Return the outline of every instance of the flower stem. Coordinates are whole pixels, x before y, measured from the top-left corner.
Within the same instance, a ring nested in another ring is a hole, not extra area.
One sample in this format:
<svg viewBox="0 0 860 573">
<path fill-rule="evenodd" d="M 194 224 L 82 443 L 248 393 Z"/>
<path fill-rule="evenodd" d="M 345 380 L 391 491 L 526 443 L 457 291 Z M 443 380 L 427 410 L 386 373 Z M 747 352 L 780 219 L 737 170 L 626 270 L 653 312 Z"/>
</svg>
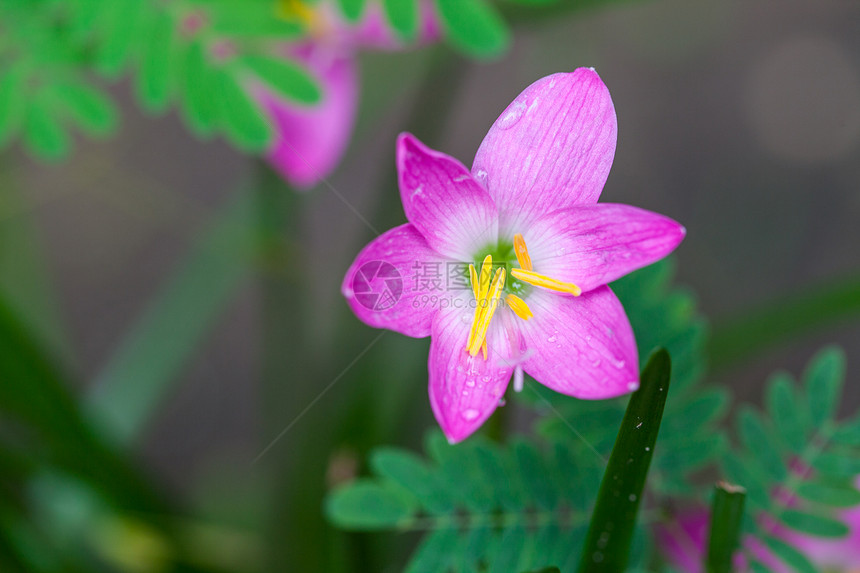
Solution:
<svg viewBox="0 0 860 573">
<path fill-rule="evenodd" d="M 716 484 L 711 510 L 709 542 L 704 564 L 706 573 L 730 573 L 732 569 L 732 559 L 734 552 L 738 545 L 746 493 L 744 489 L 724 482 Z"/>
</svg>

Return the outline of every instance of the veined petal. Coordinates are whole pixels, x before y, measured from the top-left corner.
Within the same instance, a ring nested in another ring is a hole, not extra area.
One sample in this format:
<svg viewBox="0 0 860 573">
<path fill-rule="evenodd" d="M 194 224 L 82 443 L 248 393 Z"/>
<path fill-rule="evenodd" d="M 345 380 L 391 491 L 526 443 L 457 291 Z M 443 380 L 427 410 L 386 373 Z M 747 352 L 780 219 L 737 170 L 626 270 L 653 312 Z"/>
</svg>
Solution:
<svg viewBox="0 0 860 573">
<path fill-rule="evenodd" d="M 561 281 L 574 283 L 584 291 L 588 291 L 617 279 L 635 270 L 648 265 L 666 256 L 675 249 L 685 236 L 685 228 L 670 218 L 645 210 L 630 206 L 615 204 L 597 204 L 560 210 L 540 218 L 523 232 L 536 271 Z"/>
<path fill-rule="evenodd" d="M 497 241 L 498 235 L 498 214 L 495 204 L 487 192 L 472 177 L 468 170 L 457 160 L 443 153 L 431 150 L 409 133 L 400 135 L 397 145 L 397 167 L 402 203 L 408 219 L 424 236 L 432 248 L 444 255 L 462 261 L 468 261 L 479 249 Z"/>
<path fill-rule="evenodd" d="M 489 131 L 477 152 L 472 168 L 473 175 L 485 185 L 500 210 L 500 231 L 511 236 L 545 213 L 579 204 L 596 203 L 608 176 L 615 153 L 617 130 L 615 110 L 607 88 L 593 69 L 580 68 L 571 73 L 559 73 L 542 78 L 524 90 L 499 117 Z"/>
<path fill-rule="evenodd" d="M 298 57 L 307 65 L 322 86 L 322 101 L 313 106 L 303 106 L 285 100 L 263 89 L 257 91 L 258 99 L 274 120 L 277 133 L 276 138 L 267 156 L 271 164 L 294 186 L 305 190 L 328 176 L 337 165 L 348 143 L 353 127 L 357 105 L 357 73 L 354 60 L 347 56 L 314 57 L 312 50 L 299 52 Z"/>
<path fill-rule="evenodd" d="M 433 274 L 437 269 L 443 278 L 447 261 L 430 248 L 423 236 L 410 224 L 405 224 L 388 231 L 370 242 L 359 254 L 347 272 L 342 285 L 342 291 L 350 307 L 362 321 L 373 327 L 390 329 L 412 337 L 425 337 L 430 335 L 433 318 L 440 306 L 438 295 L 443 293 L 420 277 L 428 277 L 428 268 Z"/>
<path fill-rule="evenodd" d="M 518 323 L 521 334 L 530 354 L 522 364 L 524 370 L 542 384 L 560 393 L 584 399 L 605 399 L 632 392 L 638 388 L 639 376 L 637 347 L 631 327 L 621 304 L 609 287 L 603 286 L 575 298 L 536 289 L 530 295 L 527 301 L 533 313 L 532 319 Z"/>
<path fill-rule="evenodd" d="M 496 408 L 507 387 L 515 364 L 510 363 L 508 356 L 510 346 L 505 337 L 505 332 L 498 321 L 493 322 L 487 335 L 488 345 L 488 355 L 486 361 L 481 353 L 471 356 L 465 348 L 473 316 L 471 308 L 450 308 L 439 311 L 434 320 L 428 367 L 429 373 L 429 391 L 431 406 L 437 421 L 450 442 L 455 443 L 463 440 L 477 430 Z"/>
</svg>

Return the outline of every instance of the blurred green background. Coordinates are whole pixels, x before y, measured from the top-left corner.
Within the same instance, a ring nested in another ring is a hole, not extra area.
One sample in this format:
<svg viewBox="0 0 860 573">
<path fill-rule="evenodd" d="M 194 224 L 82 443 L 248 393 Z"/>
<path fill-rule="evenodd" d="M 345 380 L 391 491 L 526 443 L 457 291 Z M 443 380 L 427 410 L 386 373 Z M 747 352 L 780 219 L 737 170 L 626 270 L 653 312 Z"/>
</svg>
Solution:
<svg viewBox="0 0 860 573">
<path fill-rule="evenodd" d="M 614 98 L 619 124 L 617 158 L 601 200 L 632 204 L 670 216 L 686 225 L 689 235 L 676 254 L 677 281 L 696 292 L 702 312 L 717 326 L 760 305 L 860 271 L 860 6 L 852 0 L 750 1 L 655 0 L 620 3 L 545 20 L 513 21 L 512 49 L 495 61 L 468 61 L 443 46 L 361 55 L 362 90 L 358 125 L 345 160 L 328 181 L 301 197 L 286 189 L 259 159 L 243 156 L 220 141 L 200 142 L 185 130 L 175 112 L 156 118 L 144 115 L 133 102 L 127 81 L 109 87 L 122 106 L 122 131 L 108 142 L 81 140 L 71 158 L 54 166 L 33 161 L 17 145 L 0 155 L 0 286 L 8 301 L 69 377 L 63 380 L 88 404 L 104 441 L 124 446 L 161 498 L 180 508 L 177 527 L 209 550 L 215 546 L 231 557 L 210 556 L 224 570 L 260 570 L 261 562 L 279 564 L 263 570 L 380 570 L 361 535 L 332 537 L 319 515 L 325 487 L 359 471 L 362 451 L 377 443 L 414 444 L 434 424 L 426 395 L 426 342 L 367 329 L 349 314 L 338 290 L 344 271 L 372 234 L 354 211 L 383 228 L 404 221 L 394 180 L 394 139 L 404 129 L 468 164 L 493 120 L 524 87 L 545 74 L 595 66 Z M 761 382 L 776 367 L 798 371 L 820 344 L 834 342 L 846 349 L 850 376 L 860 361 L 860 328 L 856 320 L 786 342 L 714 376 L 735 388 L 739 399 L 760 402 Z M 122 363 L 122 349 L 135 344 L 134 330 L 163 296 L 180 301 L 168 307 L 166 327 L 136 363 Z M 98 384 L 117 374 L 138 376 L 140 395 L 126 395 L 114 426 L 111 399 L 98 400 Z M 77 497 L 45 478 L 33 496 Z M 110 532 L 156 555 L 145 534 Z M 860 387 L 848 385 L 843 409 L 854 411 L 860 401 Z M 157 407 L 132 436 L 136 412 L 146 409 L 148 395 Z M 162 392 L 150 393 L 147 380 L 161 375 L 169 381 Z M 215 226 L 218 240 L 199 247 Z M 15 424 L 3 424 L 3 432 L 16 436 Z M 197 333 L 198 315 L 211 315 Z M 2 379 L 7 388 L 25 381 Z"/>
</svg>

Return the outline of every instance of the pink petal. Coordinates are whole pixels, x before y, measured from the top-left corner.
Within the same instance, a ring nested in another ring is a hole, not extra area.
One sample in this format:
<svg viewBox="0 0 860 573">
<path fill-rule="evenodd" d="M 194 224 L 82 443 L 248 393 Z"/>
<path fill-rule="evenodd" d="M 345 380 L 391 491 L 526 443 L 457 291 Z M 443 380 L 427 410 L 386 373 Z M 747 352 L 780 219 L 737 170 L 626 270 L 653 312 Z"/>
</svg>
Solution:
<svg viewBox="0 0 860 573">
<path fill-rule="evenodd" d="M 684 238 L 686 231 L 682 225 L 667 217 L 631 206 L 614 204 L 596 204 L 560 210 L 540 218 L 523 233 L 535 270 L 553 278 L 578 285 L 585 292 L 617 279 L 635 270 L 648 265 L 668 255 Z"/>
<path fill-rule="evenodd" d="M 432 410 L 443 431 L 451 443 L 462 441 L 477 430 L 496 408 L 509 383 L 513 369 L 507 358 L 505 332 L 494 319 L 488 334 L 488 346 L 491 350 L 486 361 L 480 353 L 473 357 L 467 352 L 466 347 L 474 310 L 468 307 L 442 310 L 435 316 L 428 364 L 429 374 L 429 393 Z M 466 301 L 470 299 L 461 298 L 455 300 Z"/>
<path fill-rule="evenodd" d="M 536 289 L 528 295 L 527 302 L 535 316 L 519 324 L 524 342 L 530 353 L 523 363 L 524 370 L 542 384 L 560 393 L 584 399 L 602 399 L 614 397 L 637 390 L 639 382 L 638 358 L 636 344 L 631 327 L 621 304 L 609 287 L 603 286 L 577 297 Z"/>
<path fill-rule="evenodd" d="M 542 78 L 527 88 L 512 102 L 491 127 L 475 157 L 471 173 L 488 188 L 500 211 L 500 228 L 503 234 L 510 236 L 527 228 L 529 223 L 546 213 L 580 204 L 596 203 L 608 176 L 615 152 L 617 129 L 614 107 L 606 87 L 593 69 L 580 68 L 571 73 L 559 73 Z"/>
<path fill-rule="evenodd" d="M 443 255 L 463 261 L 471 261 L 480 249 L 498 241 L 498 217 L 495 205 L 489 195 L 472 177 L 468 170 L 457 160 L 443 153 L 431 150 L 409 133 L 400 135 L 397 145 L 397 166 L 401 198 L 407 218 L 424 235 L 431 247 Z"/>
<path fill-rule="evenodd" d="M 415 281 L 416 267 L 426 274 L 423 269 L 436 265 L 445 273 L 446 261 L 430 248 L 421 234 L 409 223 L 389 230 L 372 241 L 359 254 L 347 272 L 342 285 L 342 291 L 348 303 L 360 320 L 373 327 L 390 329 L 412 337 L 425 337 L 430 335 L 433 318 L 438 309 L 438 304 L 429 304 L 429 297 L 440 293 L 431 292 Z"/>
<path fill-rule="evenodd" d="M 710 516 L 706 510 L 695 510 L 685 515 L 681 515 L 671 521 L 658 524 L 654 535 L 662 556 L 679 571 L 686 573 L 700 573 L 704 570 L 702 564 L 709 527 Z"/>
<path fill-rule="evenodd" d="M 326 178 L 337 165 L 347 146 L 353 127 L 357 105 L 358 90 L 355 63 L 351 57 L 321 54 L 319 50 L 310 49 L 302 52 L 301 58 L 322 85 L 322 102 L 314 106 L 303 106 L 287 101 L 268 92 L 260 92 L 260 100 L 274 120 L 278 134 L 268 156 L 269 161 L 291 184 L 300 189 L 306 189 Z"/>
</svg>

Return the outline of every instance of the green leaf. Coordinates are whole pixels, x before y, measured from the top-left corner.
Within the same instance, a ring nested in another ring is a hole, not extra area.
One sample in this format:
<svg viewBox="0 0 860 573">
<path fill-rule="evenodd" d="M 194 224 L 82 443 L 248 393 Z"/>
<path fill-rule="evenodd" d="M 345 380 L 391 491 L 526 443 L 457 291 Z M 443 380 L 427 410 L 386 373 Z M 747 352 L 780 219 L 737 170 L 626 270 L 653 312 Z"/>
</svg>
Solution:
<svg viewBox="0 0 860 573">
<path fill-rule="evenodd" d="M 95 64 L 99 72 L 111 78 L 117 78 L 128 62 L 132 46 L 144 39 L 142 31 L 147 21 L 143 14 L 144 0 L 114 0 L 101 5 L 102 18 L 100 27 L 103 32 L 103 36 L 98 44 L 95 56 L 96 60 Z"/>
<path fill-rule="evenodd" d="M 457 542 L 457 532 L 452 528 L 442 528 L 433 532 L 424 539 L 416 551 L 404 573 L 437 573 L 447 570 L 451 557 L 450 548 Z"/>
<path fill-rule="evenodd" d="M 240 61 L 262 81 L 277 93 L 294 102 L 305 104 L 314 104 L 319 102 L 322 96 L 320 88 L 311 74 L 301 66 L 288 59 L 278 59 L 260 55 L 247 55 L 241 57 Z"/>
<path fill-rule="evenodd" d="M 114 351 L 109 362 L 98 375 L 89 399 L 91 412 L 102 425 L 105 433 L 124 445 L 133 442 L 167 394 L 171 384 L 219 315 L 251 271 L 257 242 L 256 228 L 254 224 L 255 204 L 250 193 L 242 192 L 236 199 L 228 203 L 209 229 L 190 250 L 186 258 L 177 267 L 178 271 L 155 297 Z"/>
<path fill-rule="evenodd" d="M 508 29 L 501 17 L 492 6 L 483 0 L 436 0 L 437 7 L 445 30 L 452 43 L 458 48 L 471 55 L 482 57 L 490 57 L 499 55 L 506 50 L 510 41 Z"/>
<path fill-rule="evenodd" d="M 733 565 L 732 559 L 739 542 L 741 525 L 744 513 L 745 489 L 722 482 L 716 486 L 712 503 L 710 525 L 707 550 L 704 564 L 706 573 L 731 573 Z"/>
<path fill-rule="evenodd" d="M 723 470 L 728 480 L 746 489 L 748 499 L 753 504 L 761 508 L 769 508 L 771 500 L 768 491 L 768 485 L 767 481 L 763 480 L 763 476 L 757 475 L 749 471 L 748 465 L 744 460 L 740 459 L 733 453 L 729 453 L 722 459 L 722 464 Z"/>
<path fill-rule="evenodd" d="M 354 529 L 369 530 L 396 527 L 410 520 L 413 514 L 413 508 L 405 502 L 403 497 L 396 494 L 389 489 L 369 480 L 358 480 L 332 492 L 326 503 L 326 513 L 329 519 L 337 525 Z"/>
<path fill-rule="evenodd" d="M 419 2 L 415 0 L 383 0 L 383 7 L 388 21 L 395 32 L 404 40 L 412 40 L 416 35 L 419 24 Z"/>
<path fill-rule="evenodd" d="M 817 570 L 803 554 L 782 540 L 772 537 L 766 537 L 764 541 L 768 548 L 780 559 L 799 573 L 817 573 Z"/>
<path fill-rule="evenodd" d="M 856 418 L 840 426 L 834 433 L 831 440 L 835 443 L 853 446 L 860 446 L 860 418 Z"/>
<path fill-rule="evenodd" d="M 837 484 L 833 484 L 813 482 L 807 482 L 799 485 L 796 491 L 799 496 L 810 501 L 818 503 L 823 505 L 837 507 L 851 507 L 860 505 L 860 492 L 851 483 Z"/>
<path fill-rule="evenodd" d="M 55 92 L 60 101 L 62 109 L 89 134 L 99 136 L 105 136 L 115 131 L 118 121 L 117 114 L 112 101 L 99 91 L 82 82 L 64 82 L 55 86 Z"/>
<path fill-rule="evenodd" d="M 160 112 L 165 110 L 173 93 L 174 81 L 178 75 L 174 68 L 176 35 L 173 21 L 167 12 L 161 12 L 151 25 L 144 43 L 137 79 L 136 92 L 144 108 L 151 112 Z"/>
<path fill-rule="evenodd" d="M 820 427 L 825 421 L 833 418 L 841 394 L 845 371 L 845 358 L 844 353 L 840 348 L 830 347 L 822 350 L 814 358 L 804 374 L 806 396 L 809 406 L 810 416 L 813 427 Z"/>
<path fill-rule="evenodd" d="M 0 148 L 16 136 L 24 121 L 27 114 L 27 103 L 28 91 L 25 86 L 28 78 L 28 66 L 17 63 L 5 69 L 0 75 Z"/>
<path fill-rule="evenodd" d="M 365 8 L 366 0 L 339 0 L 339 4 L 342 12 L 350 22 L 356 22 L 361 16 Z"/>
<path fill-rule="evenodd" d="M 630 400 L 601 484 L 578 570 L 583 573 L 618 572 L 626 569 L 639 506 L 658 433 L 668 392 L 671 373 L 671 361 L 668 353 L 661 349 L 654 353 L 642 372 L 640 389 L 633 394 Z"/>
<path fill-rule="evenodd" d="M 549 477 L 549 473 L 544 465 L 542 457 L 534 445 L 524 440 L 516 440 L 513 446 L 516 460 L 519 465 L 519 474 L 522 478 L 525 489 L 532 497 L 537 506 L 547 509 L 555 508 L 558 503 L 556 491 Z"/>
<path fill-rule="evenodd" d="M 806 430 L 808 415 L 807 409 L 800 406 L 795 390 L 793 381 L 789 375 L 784 373 L 779 373 L 772 376 L 767 386 L 765 398 L 768 413 L 783 444 L 795 453 L 801 453 L 807 442 L 807 434 Z"/>
<path fill-rule="evenodd" d="M 216 76 L 216 84 L 219 107 L 219 115 L 222 119 L 227 135 L 231 142 L 244 151 L 257 152 L 263 151 L 268 147 L 273 136 L 272 128 L 267 117 L 251 96 L 232 74 L 222 69 Z"/>
<path fill-rule="evenodd" d="M 812 464 L 815 469 L 825 474 L 840 477 L 848 477 L 860 474 L 860 458 L 855 457 L 857 454 L 847 452 L 843 453 L 827 451 L 820 454 L 812 460 Z"/>
<path fill-rule="evenodd" d="M 845 524 L 835 519 L 790 509 L 787 509 L 781 513 L 780 519 L 783 524 L 793 529 L 802 533 L 818 537 L 842 537 L 848 534 L 849 530 Z"/>
<path fill-rule="evenodd" d="M 70 141 L 59 119 L 53 110 L 47 106 L 43 100 L 38 100 L 31 105 L 27 116 L 25 128 L 25 142 L 30 150 L 36 155 L 46 160 L 58 160 L 64 158 L 70 150 Z"/>
<path fill-rule="evenodd" d="M 783 480 L 787 477 L 788 472 L 780 455 L 780 451 L 772 432 L 765 424 L 760 415 L 750 405 L 743 405 L 738 414 L 738 432 L 743 443 L 747 450 L 751 452 L 756 467 L 760 467 L 768 473 L 770 477 L 776 480 Z"/>
<path fill-rule="evenodd" d="M 212 68 L 206 58 L 203 44 L 196 42 L 191 44 L 186 52 L 186 57 L 184 65 L 183 85 L 184 103 L 183 110 L 185 119 L 193 132 L 202 137 L 210 135 L 213 131 L 218 119 L 218 107 L 216 77 L 217 72 Z"/>
<path fill-rule="evenodd" d="M 386 478 L 414 496 L 432 513 L 448 513 L 453 511 L 455 507 L 455 502 L 445 489 L 441 487 L 431 472 L 430 468 L 416 455 L 393 448 L 382 448 L 374 451 L 371 458 L 370 464 L 376 474 Z"/>
</svg>

